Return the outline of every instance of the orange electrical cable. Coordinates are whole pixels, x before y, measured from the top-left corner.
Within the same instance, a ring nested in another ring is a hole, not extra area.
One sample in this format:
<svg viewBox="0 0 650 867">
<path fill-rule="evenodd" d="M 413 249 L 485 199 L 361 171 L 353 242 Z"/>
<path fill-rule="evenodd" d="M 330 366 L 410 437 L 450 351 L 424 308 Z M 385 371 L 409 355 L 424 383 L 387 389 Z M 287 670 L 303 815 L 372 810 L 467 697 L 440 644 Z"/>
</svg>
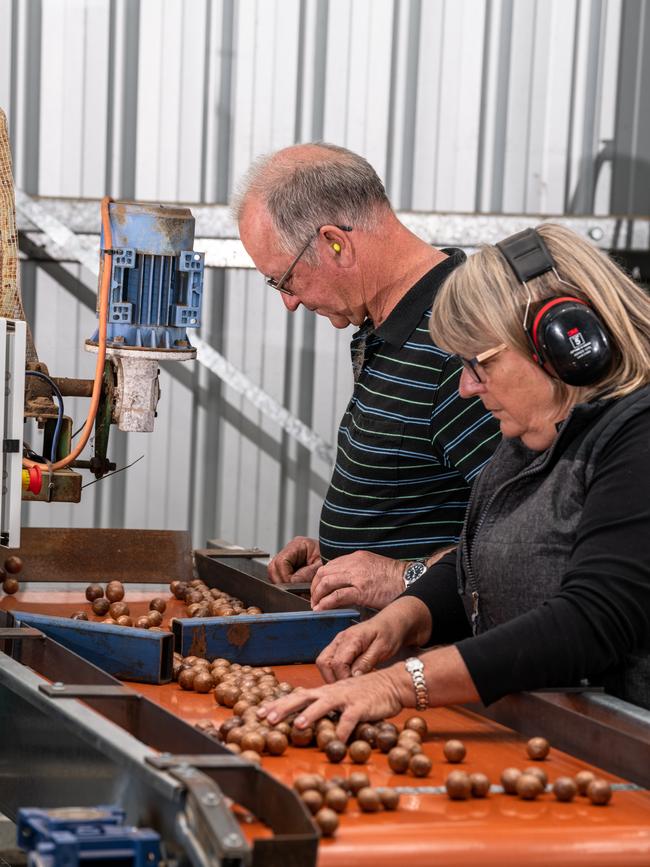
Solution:
<svg viewBox="0 0 650 867">
<path fill-rule="evenodd" d="M 66 457 L 52 464 L 45 462 L 36 462 L 23 457 L 22 465 L 28 467 L 41 466 L 53 471 L 66 467 L 79 456 L 89 439 L 98 409 L 101 392 L 106 353 L 107 333 L 108 304 L 112 266 L 112 236 L 110 222 L 109 205 L 112 200 L 109 196 L 102 198 L 101 207 L 101 217 L 103 233 L 104 247 L 101 263 L 101 273 L 99 303 L 99 334 L 97 359 L 90 405 L 88 415 L 83 430 L 75 447 Z"/>
</svg>

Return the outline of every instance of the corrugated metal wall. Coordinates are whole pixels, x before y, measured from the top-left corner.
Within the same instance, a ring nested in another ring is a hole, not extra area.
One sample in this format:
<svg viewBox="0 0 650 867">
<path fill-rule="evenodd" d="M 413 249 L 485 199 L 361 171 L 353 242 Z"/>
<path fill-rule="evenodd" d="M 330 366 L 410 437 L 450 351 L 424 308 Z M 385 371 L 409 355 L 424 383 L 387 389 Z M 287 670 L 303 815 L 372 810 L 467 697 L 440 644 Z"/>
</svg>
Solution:
<svg viewBox="0 0 650 867">
<path fill-rule="evenodd" d="M 70 197 L 112 196 L 167 201 L 226 202 L 236 181 L 256 155 L 300 140 L 325 139 L 361 152 L 377 167 L 397 208 L 429 211 L 607 213 L 614 198 L 611 159 L 620 129 L 642 116 L 641 63 L 622 65 L 621 40 L 636 38 L 642 59 L 647 0 L 205 0 L 0 0 L 0 103 L 9 115 L 17 185 L 32 193 Z M 202 368 L 188 363 L 164 372 L 157 425 L 154 435 L 112 435 L 111 456 L 122 466 L 142 454 L 146 455 L 133 469 L 88 488 L 82 505 L 30 505 L 24 512 L 29 524 L 191 529 L 197 545 L 214 536 L 274 548 L 295 532 L 315 532 L 328 469 Z M 202 336 L 331 443 L 351 386 L 346 334 L 302 310 L 291 317 L 254 272 L 211 270 L 207 280 Z M 55 376 L 91 376 L 94 362 L 80 348 L 93 329 L 93 302 L 79 267 L 23 264 L 22 287 L 40 355 Z M 637 126 L 626 149 L 636 157 L 649 149 Z"/>
</svg>

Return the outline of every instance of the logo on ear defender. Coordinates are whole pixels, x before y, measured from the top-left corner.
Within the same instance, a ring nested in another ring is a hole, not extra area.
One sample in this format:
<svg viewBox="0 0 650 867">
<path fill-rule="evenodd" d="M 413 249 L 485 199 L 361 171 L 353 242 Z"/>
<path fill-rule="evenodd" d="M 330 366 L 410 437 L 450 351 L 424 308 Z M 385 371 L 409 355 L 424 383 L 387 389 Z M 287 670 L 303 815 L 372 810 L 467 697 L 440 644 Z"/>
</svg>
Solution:
<svg viewBox="0 0 650 867">
<path fill-rule="evenodd" d="M 570 354 L 575 358 L 582 358 L 591 353 L 592 351 L 592 345 L 591 341 L 586 341 L 582 333 L 578 328 L 572 328 L 567 333 L 571 346 Z"/>
</svg>

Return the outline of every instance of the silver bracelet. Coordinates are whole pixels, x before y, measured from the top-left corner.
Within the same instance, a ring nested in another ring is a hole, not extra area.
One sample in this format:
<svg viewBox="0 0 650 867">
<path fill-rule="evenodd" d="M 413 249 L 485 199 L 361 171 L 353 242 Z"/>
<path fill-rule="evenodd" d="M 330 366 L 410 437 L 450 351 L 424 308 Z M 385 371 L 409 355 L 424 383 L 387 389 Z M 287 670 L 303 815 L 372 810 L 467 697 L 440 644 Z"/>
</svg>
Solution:
<svg viewBox="0 0 650 867">
<path fill-rule="evenodd" d="M 428 692 L 424 675 L 424 665 L 419 657 L 411 657 L 406 659 L 405 664 L 406 669 L 411 676 L 413 682 L 416 700 L 416 709 L 420 711 L 424 710 L 429 707 L 429 699 Z"/>
</svg>

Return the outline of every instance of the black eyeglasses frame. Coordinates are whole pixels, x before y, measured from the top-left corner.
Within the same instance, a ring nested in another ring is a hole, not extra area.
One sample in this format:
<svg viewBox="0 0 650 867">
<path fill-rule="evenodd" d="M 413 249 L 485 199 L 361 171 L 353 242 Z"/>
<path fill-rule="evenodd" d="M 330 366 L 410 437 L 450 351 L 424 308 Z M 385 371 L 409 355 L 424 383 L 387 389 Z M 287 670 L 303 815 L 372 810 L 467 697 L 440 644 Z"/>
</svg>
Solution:
<svg viewBox="0 0 650 867">
<path fill-rule="evenodd" d="M 458 357 L 466 369 L 479 384 L 485 384 L 486 380 L 480 377 L 479 372 L 482 368 L 482 363 L 492 358 L 507 348 L 507 344 L 501 344 L 476 355 L 469 359 L 459 355 Z"/>
<path fill-rule="evenodd" d="M 294 269 L 310 245 L 319 235 L 321 230 L 328 224 L 325 224 L 318 227 L 310 237 L 286 270 L 278 280 L 272 277 L 267 276 L 264 278 L 267 285 L 280 292 L 289 296 L 296 296 L 292 290 L 285 288 L 285 284 L 291 275 Z M 351 232 L 352 226 L 335 225 L 340 231 Z"/>
</svg>

